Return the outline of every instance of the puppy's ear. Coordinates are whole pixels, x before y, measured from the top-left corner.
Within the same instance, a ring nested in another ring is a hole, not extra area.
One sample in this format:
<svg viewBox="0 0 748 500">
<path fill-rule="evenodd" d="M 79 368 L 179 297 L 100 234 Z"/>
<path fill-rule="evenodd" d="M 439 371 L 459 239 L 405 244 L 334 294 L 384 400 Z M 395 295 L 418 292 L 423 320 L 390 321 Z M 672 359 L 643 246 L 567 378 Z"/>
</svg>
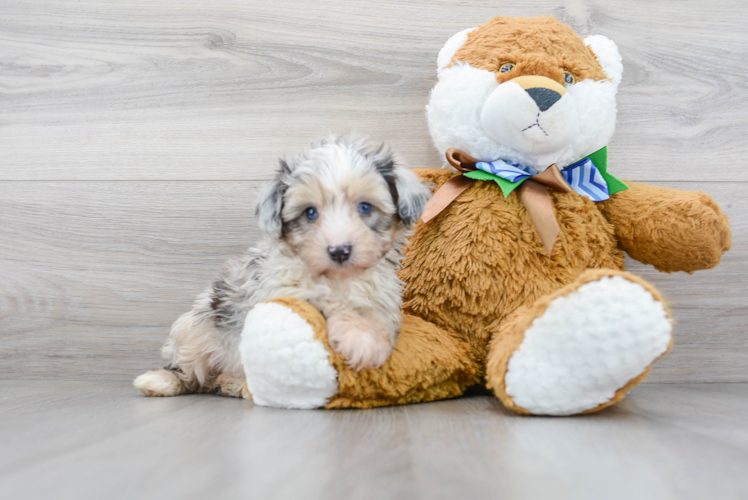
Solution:
<svg viewBox="0 0 748 500">
<path fill-rule="evenodd" d="M 283 221 L 281 216 L 283 205 L 283 198 L 288 186 L 286 177 L 291 174 L 291 168 L 285 160 L 281 159 L 279 162 L 279 168 L 273 179 L 266 184 L 258 199 L 256 204 L 255 213 L 258 218 L 258 224 L 261 230 L 276 239 L 280 238 L 282 234 Z"/>
<path fill-rule="evenodd" d="M 412 225 L 420 218 L 431 195 L 431 191 L 425 186 L 415 174 L 402 164 L 387 146 L 383 145 L 372 154 L 371 158 L 377 170 L 384 178 L 388 185 L 397 209 L 398 216 L 403 223 L 408 226 Z"/>
</svg>

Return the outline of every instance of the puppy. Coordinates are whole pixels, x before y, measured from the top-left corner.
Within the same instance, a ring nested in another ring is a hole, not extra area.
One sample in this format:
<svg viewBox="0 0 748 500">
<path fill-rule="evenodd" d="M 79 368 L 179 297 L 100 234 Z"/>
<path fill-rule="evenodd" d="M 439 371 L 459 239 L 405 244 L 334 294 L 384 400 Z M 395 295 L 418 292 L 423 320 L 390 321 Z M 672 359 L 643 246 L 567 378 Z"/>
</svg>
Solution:
<svg viewBox="0 0 748 500">
<path fill-rule="evenodd" d="M 260 228 L 265 234 L 263 241 L 244 256 L 230 263 L 222 274 L 197 300 L 192 310 L 175 321 L 161 354 L 168 364 L 164 369 L 148 372 L 136 378 L 134 385 L 147 396 L 172 396 L 193 392 L 214 392 L 235 397 L 245 396 L 244 374 L 238 351 L 241 334 L 248 311 L 259 302 L 283 296 L 305 299 L 326 316 L 330 345 L 345 357 L 351 368 L 379 367 L 387 360 L 396 342 L 401 322 L 401 284 L 397 274 L 411 228 L 421 215 L 431 192 L 404 166 L 386 145 L 374 147 L 359 138 L 345 136 L 318 141 L 304 154 L 292 161 L 281 160 L 279 170 L 260 195 L 256 209 Z"/>
</svg>

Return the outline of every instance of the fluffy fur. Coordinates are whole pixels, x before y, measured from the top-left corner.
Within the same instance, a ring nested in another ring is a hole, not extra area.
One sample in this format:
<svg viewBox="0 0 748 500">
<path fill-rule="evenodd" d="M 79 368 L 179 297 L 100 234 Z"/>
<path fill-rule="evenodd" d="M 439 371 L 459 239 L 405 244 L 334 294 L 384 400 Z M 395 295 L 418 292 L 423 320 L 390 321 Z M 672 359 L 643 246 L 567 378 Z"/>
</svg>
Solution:
<svg viewBox="0 0 748 500">
<path fill-rule="evenodd" d="M 241 258 L 230 263 L 224 272 L 197 300 L 194 308 L 175 322 L 161 355 L 168 363 L 164 370 L 146 373 L 136 379 L 135 384 L 146 395 L 174 395 L 186 392 L 214 391 L 239 396 L 245 378 L 238 347 L 247 312 L 260 302 L 279 297 L 292 297 L 308 301 L 326 316 L 330 343 L 354 369 L 381 366 L 390 355 L 400 329 L 401 283 L 396 276 L 410 229 L 421 213 L 431 192 L 385 146 L 373 147 L 360 139 L 344 137 L 319 141 L 304 154 L 291 161 L 281 160 L 279 169 L 259 198 L 256 210 L 260 227 L 266 235 L 265 239 Z M 335 260 L 331 250 L 347 247 L 347 260 Z M 220 377 L 224 381 L 219 388 L 216 382 Z"/>
<path fill-rule="evenodd" d="M 423 401 L 454 396 L 472 384 L 485 384 L 514 412 L 562 415 L 597 411 L 621 400 L 629 389 L 646 378 L 651 363 L 671 346 L 670 322 L 665 303 L 655 287 L 624 271 L 624 251 L 665 271 L 690 271 L 714 267 L 731 244 L 728 219 L 709 196 L 635 183 L 599 205 L 576 193 L 549 192 L 561 232 L 549 258 L 525 207 L 515 192 L 505 198 L 495 182 L 476 181 L 431 222 L 417 225 L 400 276 L 406 284 L 401 335 L 393 355 L 381 368 L 354 371 L 325 343 L 338 376 L 338 393 L 327 400 L 327 408 L 366 407 Z M 441 152 L 453 146 L 481 159 L 513 160 L 541 171 L 552 160 L 562 167 L 605 145 L 613 132 L 616 90 L 623 71 L 615 45 L 603 37 L 578 38 L 570 28 L 550 18 L 525 19 L 497 18 L 477 29 L 460 32 L 449 40 L 438 57 L 438 79 L 427 113 L 435 145 Z M 509 144 L 486 128 L 484 114 L 510 125 L 522 106 L 541 108 L 535 98 L 514 102 L 519 107 L 502 116 L 500 103 L 511 110 L 511 99 L 491 104 L 492 93 L 508 91 L 517 98 L 529 79 L 556 90 L 559 97 L 569 99 L 555 118 L 569 126 L 569 113 L 576 113 L 576 127 L 567 144 L 544 144 L 550 152 L 539 154 L 532 144 Z M 437 187 L 458 174 L 444 168 L 417 171 L 422 179 Z M 498 71 L 506 61 L 516 65 L 505 74 Z M 563 81 L 565 71 L 577 77 L 572 84 Z"/>
<path fill-rule="evenodd" d="M 315 408 L 326 405 L 328 399 L 336 394 L 338 389 L 337 372 L 329 361 L 330 356 L 315 332 L 327 330 L 324 320 L 318 310 L 305 301 L 286 297 L 255 305 L 248 313 L 239 348 L 246 377 L 247 388 L 257 405 L 290 408 Z"/>
<path fill-rule="evenodd" d="M 666 272 L 714 268 L 731 245 L 728 218 L 709 196 L 635 183 L 599 205 L 576 193 L 549 192 L 562 233 L 548 259 L 527 212 L 515 193 L 505 198 L 494 182 L 476 182 L 434 220 L 418 227 L 401 274 L 406 283 L 405 310 L 449 330 L 460 331 L 471 346 L 477 373 L 485 374 L 487 383 L 509 408 L 521 413 L 563 414 L 598 410 L 621 399 L 629 388 L 642 380 L 649 370 L 636 359 L 650 364 L 660 353 L 661 341 L 669 339 L 669 331 L 652 338 L 650 325 L 643 325 L 632 335 L 624 322 L 611 321 L 608 333 L 597 332 L 588 356 L 605 349 L 606 338 L 641 337 L 643 346 L 618 345 L 618 354 L 630 361 L 623 378 L 601 392 L 605 397 L 556 391 L 534 400 L 526 396 L 539 388 L 525 383 L 521 406 L 506 392 L 511 357 L 522 359 L 523 340 L 547 307 L 555 312 L 554 302 L 595 280 L 617 275 L 644 287 L 662 308 L 661 299 L 654 287 L 623 272 L 623 251 Z M 621 60 L 614 43 L 601 35 L 580 39 L 571 29 L 552 18 L 496 18 L 466 35 L 464 44 L 454 52 L 451 65 L 442 70 L 426 111 L 435 146 L 441 151 L 453 146 L 481 159 L 507 159 L 524 165 L 534 174 L 555 162 L 562 168 L 606 145 L 613 132 L 616 112 L 615 95 L 622 76 Z M 566 144 L 549 137 L 544 152 L 531 141 L 510 141 L 486 124 L 485 114 L 507 123 L 534 106 L 532 99 L 523 99 L 518 77 L 541 77 L 565 86 L 566 92 L 545 114 L 568 98 L 572 104 L 551 117 L 573 130 Z M 529 356 L 530 371 L 547 367 L 571 374 L 582 365 L 564 358 L 574 346 L 565 346 L 544 360 Z M 587 301 L 572 318 L 556 317 L 557 327 L 545 325 L 561 336 L 564 326 L 581 318 L 609 317 L 612 311 L 601 301 Z M 642 307 L 639 293 L 618 279 L 620 290 L 610 291 L 621 310 L 636 311 Z M 423 170 L 418 174 L 439 186 L 457 174 L 444 170 Z M 604 366 L 602 371 L 586 370 L 592 379 L 611 380 L 606 365 L 589 358 L 587 366 Z M 536 342 L 551 342 L 538 348 L 538 352 L 551 352 L 558 336 L 538 336 Z M 569 388 L 580 382 L 572 377 L 553 382 Z M 637 349 L 651 347 L 657 355 L 640 357 Z M 503 102 L 494 96 L 503 93 L 514 97 Z M 564 72 L 573 73 L 574 83 L 564 81 Z M 510 72 L 499 71 L 506 62 L 514 65 Z"/>
<path fill-rule="evenodd" d="M 429 104 L 426 108 L 430 131 L 436 147 L 442 154 L 449 148 L 458 148 L 483 161 L 502 159 L 525 165 L 530 173 L 537 174 L 554 163 L 563 168 L 606 145 L 614 132 L 616 116 L 616 94 L 622 71 L 621 60 L 614 42 L 598 34 L 582 40 L 568 27 L 551 18 L 523 19 L 497 18 L 485 25 L 458 33 L 448 41 L 439 56 L 439 63 L 446 66 L 438 72 L 438 82 L 432 91 Z M 541 76 L 566 87 L 567 93 L 547 111 L 541 111 L 523 90 L 512 80 L 523 75 Z M 564 71 L 570 72 L 577 80 L 570 86 L 564 79 Z M 515 65 L 511 71 L 501 73 L 500 68 L 508 62 Z M 445 60 L 452 53 L 448 66 Z"/>
<path fill-rule="evenodd" d="M 258 306 L 283 306 L 263 309 L 263 325 L 252 324 L 248 321 L 243 334 L 241 349 L 252 397 L 257 404 L 287 408 L 365 408 L 436 400 L 459 396 L 468 386 L 475 384 L 476 375 L 471 361 L 469 347 L 457 335 L 411 315 L 403 314 L 401 333 L 395 350 L 383 366 L 377 369 L 352 370 L 342 355 L 332 349 L 325 320 L 317 309 L 299 299 L 284 297 Z M 286 325 L 303 320 L 306 324 L 289 331 Z M 314 331 L 312 341 L 308 332 L 310 328 Z"/>
<path fill-rule="evenodd" d="M 524 332 L 522 343 L 509 359 L 504 379 L 506 393 L 516 405 L 534 414 L 566 415 L 577 413 L 610 401 L 618 389 L 639 375 L 669 349 L 672 325 L 664 304 L 640 284 L 630 281 L 626 275 L 612 275 L 585 283 L 568 294 L 556 297 Z"/>
<path fill-rule="evenodd" d="M 550 258 L 516 192 L 505 198 L 496 183 L 477 181 L 431 222 L 417 225 L 399 275 L 405 283 L 401 334 L 391 357 L 378 369 L 354 370 L 334 348 L 329 328 L 316 310 L 297 298 L 277 299 L 312 326 L 315 339 L 323 343 L 337 375 L 337 394 L 327 398 L 326 408 L 367 407 L 425 401 L 457 396 L 469 385 L 486 384 L 508 408 L 520 414 L 537 413 L 562 415 L 597 411 L 621 400 L 629 389 L 646 378 L 651 363 L 672 345 L 667 307 L 655 287 L 624 271 L 624 251 L 667 272 L 713 268 L 731 245 L 728 219 L 708 195 L 637 184 L 598 205 L 580 194 L 549 192 L 561 231 Z M 439 79 L 427 115 L 437 148 L 458 147 L 483 160 L 482 147 L 490 159 L 533 160 L 533 152 L 507 146 L 481 128 L 481 113 L 490 94 L 516 76 L 495 73 L 509 53 L 517 73 L 559 81 L 565 70 L 575 72 L 576 82 L 566 87 L 577 113 L 580 138 L 575 135 L 565 154 L 584 155 L 603 145 L 612 132 L 611 112 L 615 111 L 614 94 L 622 74 L 615 45 L 600 36 L 583 40 L 562 24 L 549 18 L 527 19 L 497 18 L 481 27 L 458 34 L 449 41 L 439 56 Z M 308 384 L 310 380 L 326 380 L 317 359 L 302 364 L 265 363 L 265 372 L 250 375 L 282 381 L 277 388 L 263 387 L 264 393 L 289 393 L 288 383 Z M 417 171 L 422 179 L 437 188 L 457 173 L 442 168 Z M 309 331 L 297 345 L 285 344 L 284 349 L 305 348 Z M 266 321 L 269 336 L 282 319 Z"/>
</svg>

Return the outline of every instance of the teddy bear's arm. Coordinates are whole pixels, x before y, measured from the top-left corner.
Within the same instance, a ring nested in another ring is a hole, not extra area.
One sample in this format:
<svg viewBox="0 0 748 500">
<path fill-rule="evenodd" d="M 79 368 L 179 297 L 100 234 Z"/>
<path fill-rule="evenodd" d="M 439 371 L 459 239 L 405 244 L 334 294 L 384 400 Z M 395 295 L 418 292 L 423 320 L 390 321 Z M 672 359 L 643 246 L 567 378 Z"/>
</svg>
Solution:
<svg viewBox="0 0 748 500">
<path fill-rule="evenodd" d="M 631 257 L 664 272 L 684 271 L 689 272 L 715 267 L 721 261 L 721 255 L 731 248 L 731 233 L 728 217 L 710 196 L 700 191 L 692 192 L 654 186 L 648 184 L 627 182 L 629 189 L 615 194 L 601 206 L 602 212 L 613 225 L 620 245 Z"/>
</svg>

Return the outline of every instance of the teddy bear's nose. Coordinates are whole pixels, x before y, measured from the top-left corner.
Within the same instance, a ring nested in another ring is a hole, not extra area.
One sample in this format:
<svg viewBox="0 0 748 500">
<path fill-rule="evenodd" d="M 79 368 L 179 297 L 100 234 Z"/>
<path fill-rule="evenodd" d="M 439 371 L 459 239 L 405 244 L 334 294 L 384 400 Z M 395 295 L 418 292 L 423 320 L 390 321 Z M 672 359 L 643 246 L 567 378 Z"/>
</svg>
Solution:
<svg viewBox="0 0 748 500">
<path fill-rule="evenodd" d="M 527 92 L 537 105 L 542 113 L 551 107 L 562 97 L 560 93 L 548 88 L 536 87 L 525 89 L 526 93 Z"/>
</svg>

